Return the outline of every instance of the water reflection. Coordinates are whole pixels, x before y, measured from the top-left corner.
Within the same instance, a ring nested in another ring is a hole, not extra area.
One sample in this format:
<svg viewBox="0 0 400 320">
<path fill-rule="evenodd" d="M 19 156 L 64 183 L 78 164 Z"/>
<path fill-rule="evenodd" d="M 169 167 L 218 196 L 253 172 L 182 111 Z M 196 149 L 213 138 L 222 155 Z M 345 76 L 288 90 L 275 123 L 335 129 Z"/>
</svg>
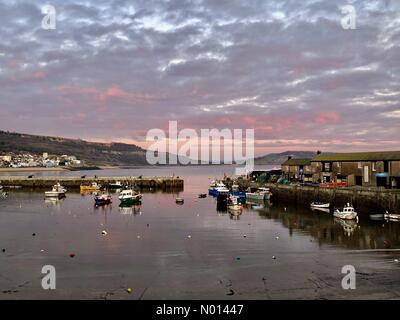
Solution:
<svg viewBox="0 0 400 320">
<path fill-rule="evenodd" d="M 308 208 L 290 207 L 285 211 L 283 207 L 279 206 L 273 206 L 266 210 L 257 210 L 259 217 L 265 219 L 280 221 L 282 225 L 288 229 L 290 235 L 292 236 L 296 233 L 307 234 L 312 236 L 320 245 L 327 244 L 340 246 L 353 249 L 377 249 L 400 248 L 400 223 L 389 221 L 373 221 L 366 217 L 361 217 L 359 223 L 355 221 L 348 221 L 332 217 L 330 213 L 314 211 Z"/>
<path fill-rule="evenodd" d="M 119 206 L 119 210 L 120 214 L 125 215 L 140 215 L 142 214 L 141 207 L 140 205 L 135 205 L 133 206 Z"/>
</svg>

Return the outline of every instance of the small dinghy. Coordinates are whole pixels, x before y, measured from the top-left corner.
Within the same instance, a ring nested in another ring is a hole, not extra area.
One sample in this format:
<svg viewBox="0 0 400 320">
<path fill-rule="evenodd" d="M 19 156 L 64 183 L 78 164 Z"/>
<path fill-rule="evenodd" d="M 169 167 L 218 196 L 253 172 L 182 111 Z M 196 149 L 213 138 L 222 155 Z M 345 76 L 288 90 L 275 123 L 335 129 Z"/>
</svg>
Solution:
<svg viewBox="0 0 400 320">
<path fill-rule="evenodd" d="M 207 196 L 207 194 L 200 194 L 199 193 L 198 198 L 206 198 Z"/>
<path fill-rule="evenodd" d="M 313 202 L 310 204 L 311 208 L 330 208 L 330 203 L 317 202 Z"/>
<path fill-rule="evenodd" d="M 341 210 L 337 209 L 335 210 L 333 215 L 338 218 L 348 220 L 354 220 L 354 219 L 358 220 L 357 212 L 355 212 L 354 207 L 352 207 L 348 202 L 347 205 Z"/>
<path fill-rule="evenodd" d="M 176 200 L 175 200 L 177 204 L 183 204 L 184 203 L 184 199 L 182 198 L 176 198 Z"/>
</svg>

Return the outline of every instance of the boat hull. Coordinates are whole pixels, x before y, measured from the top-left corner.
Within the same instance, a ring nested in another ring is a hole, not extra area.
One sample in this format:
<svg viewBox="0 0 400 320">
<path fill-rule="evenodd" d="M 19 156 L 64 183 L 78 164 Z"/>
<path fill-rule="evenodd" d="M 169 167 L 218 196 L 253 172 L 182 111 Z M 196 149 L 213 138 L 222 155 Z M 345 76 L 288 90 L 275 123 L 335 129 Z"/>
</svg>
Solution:
<svg viewBox="0 0 400 320">
<path fill-rule="evenodd" d="M 357 213 L 353 212 L 355 213 L 344 213 L 336 211 L 333 215 L 334 215 L 334 217 L 346 220 L 352 220 L 357 219 Z"/>
<path fill-rule="evenodd" d="M 57 199 L 65 198 L 65 193 L 59 192 L 53 192 L 49 191 L 51 192 L 45 192 L 45 197 L 48 198 L 59 198 Z"/>
<path fill-rule="evenodd" d="M 253 201 L 251 200 L 260 201 L 266 201 L 270 199 L 270 195 L 269 193 L 261 194 L 250 193 L 246 193 L 246 200 Z"/>
</svg>

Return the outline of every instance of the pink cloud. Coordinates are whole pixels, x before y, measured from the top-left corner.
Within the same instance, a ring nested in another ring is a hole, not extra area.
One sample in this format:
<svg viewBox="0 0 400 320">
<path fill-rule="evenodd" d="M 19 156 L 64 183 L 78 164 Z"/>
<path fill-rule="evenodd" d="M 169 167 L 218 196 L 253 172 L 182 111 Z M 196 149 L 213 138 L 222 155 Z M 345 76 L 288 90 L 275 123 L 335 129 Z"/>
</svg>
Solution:
<svg viewBox="0 0 400 320">
<path fill-rule="evenodd" d="M 329 111 L 331 112 L 321 112 L 316 114 L 313 119 L 315 123 L 322 124 L 329 124 L 338 123 L 341 119 L 341 115 L 337 112 Z"/>
</svg>

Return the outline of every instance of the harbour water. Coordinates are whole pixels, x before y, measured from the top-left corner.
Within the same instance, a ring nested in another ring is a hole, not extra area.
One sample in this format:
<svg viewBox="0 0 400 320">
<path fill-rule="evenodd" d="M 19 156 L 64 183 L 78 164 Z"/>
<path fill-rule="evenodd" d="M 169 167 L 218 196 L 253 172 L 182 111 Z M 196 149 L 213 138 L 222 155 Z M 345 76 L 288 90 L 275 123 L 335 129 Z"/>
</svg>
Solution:
<svg viewBox="0 0 400 320">
<path fill-rule="evenodd" d="M 329 213 L 313 211 L 306 207 L 295 207 L 285 203 L 273 203 L 264 208 L 247 206 L 240 215 L 234 216 L 217 210 L 215 198 L 198 199 L 198 194 L 207 192 L 209 182 L 214 178 L 233 173 L 234 168 L 230 166 L 200 166 L 195 167 L 174 167 L 119 169 L 67 173 L 73 175 L 131 176 L 140 175 L 179 176 L 185 179 L 184 191 L 177 193 L 145 192 L 141 207 L 119 209 L 117 196 L 113 194 L 114 204 L 104 208 L 95 208 L 93 196 L 70 192 L 60 201 L 44 201 L 43 192 L 28 190 L 11 190 L 8 197 L 0 199 L 0 299 L 373 299 L 400 299 L 400 251 L 400 223 L 370 220 L 363 217 L 357 224 L 336 220 Z M 43 290 L 41 284 L 43 265 L 53 265 L 56 270 L 56 290 Z M 344 265 L 353 265 L 356 270 L 356 290 L 344 290 L 341 284 L 344 276 L 341 272 Z M 185 199 L 184 205 L 177 205 L 174 199 L 179 196 Z M 37 174 L 65 175 L 65 172 L 42 172 Z"/>
</svg>

